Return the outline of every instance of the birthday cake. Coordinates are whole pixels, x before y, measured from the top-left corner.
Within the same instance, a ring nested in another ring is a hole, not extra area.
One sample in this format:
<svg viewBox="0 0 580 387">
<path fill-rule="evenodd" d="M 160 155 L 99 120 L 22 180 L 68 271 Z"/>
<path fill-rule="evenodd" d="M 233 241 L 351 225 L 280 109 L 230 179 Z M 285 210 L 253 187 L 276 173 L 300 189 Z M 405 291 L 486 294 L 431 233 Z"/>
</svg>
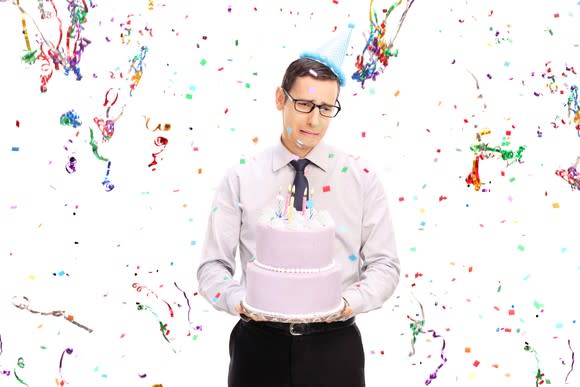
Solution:
<svg viewBox="0 0 580 387">
<path fill-rule="evenodd" d="M 292 207 L 288 216 L 283 216 L 281 212 L 270 209 L 266 210 L 257 222 L 256 231 L 256 257 L 248 262 L 246 270 L 246 293 L 244 306 L 248 311 L 268 320 L 281 321 L 323 321 L 330 318 L 338 318 L 344 306 L 344 302 L 341 296 L 341 273 L 333 258 L 335 233 L 335 223 L 327 211 L 316 211 L 311 208 L 298 213 Z"/>
</svg>

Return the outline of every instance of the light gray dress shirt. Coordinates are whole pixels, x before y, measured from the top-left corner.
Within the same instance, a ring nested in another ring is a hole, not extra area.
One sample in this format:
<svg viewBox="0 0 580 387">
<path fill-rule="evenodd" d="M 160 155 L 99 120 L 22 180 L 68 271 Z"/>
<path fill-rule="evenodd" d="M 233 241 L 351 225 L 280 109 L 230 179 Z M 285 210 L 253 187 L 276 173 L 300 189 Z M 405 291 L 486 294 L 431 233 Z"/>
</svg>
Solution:
<svg viewBox="0 0 580 387">
<path fill-rule="evenodd" d="M 392 222 L 383 185 L 375 172 L 366 168 L 361 159 L 357 159 L 321 141 L 306 157 L 311 161 L 306 167 L 305 172 L 310 188 L 314 190 L 314 208 L 328 211 L 335 221 L 336 227 L 334 259 L 341 269 L 343 296 L 349 304 L 355 315 L 382 307 L 384 303 L 394 292 L 399 280 L 400 268 Z M 298 158 L 280 142 L 276 145 L 267 148 L 245 163 L 229 168 L 217 188 L 213 201 L 197 274 L 199 293 L 217 309 L 238 316 L 235 307 L 244 298 L 246 277 L 245 272 L 248 260 L 256 256 L 255 228 L 258 219 L 266 207 L 277 208 L 276 197 L 281 186 L 283 196 L 294 179 L 295 171 L 289 161 Z M 242 273 L 239 281 L 233 278 L 236 268 L 236 254 L 238 247 Z"/>
</svg>

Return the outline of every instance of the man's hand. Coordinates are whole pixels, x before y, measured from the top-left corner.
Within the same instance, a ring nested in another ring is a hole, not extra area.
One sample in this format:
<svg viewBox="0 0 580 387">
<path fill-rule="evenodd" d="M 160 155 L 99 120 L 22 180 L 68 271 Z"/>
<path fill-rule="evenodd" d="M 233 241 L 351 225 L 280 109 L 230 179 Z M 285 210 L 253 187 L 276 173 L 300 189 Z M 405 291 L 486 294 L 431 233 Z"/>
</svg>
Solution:
<svg viewBox="0 0 580 387">
<path fill-rule="evenodd" d="M 266 321 L 266 319 L 265 318 L 261 318 L 261 316 L 255 316 L 257 315 L 251 316 L 244 307 L 242 302 L 240 300 L 240 303 L 235 306 L 236 311 L 239 313 L 242 318 L 253 319 L 251 320 L 258 321 Z"/>
<path fill-rule="evenodd" d="M 341 313 L 341 316 L 347 318 L 352 316 L 352 309 L 346 300 L 346 299 L 343 298 L 345 306 L 344 307 Z M 330 323 L 334 321 L 335 320 L 326 320 L 327 323 Z"/>
</svg>

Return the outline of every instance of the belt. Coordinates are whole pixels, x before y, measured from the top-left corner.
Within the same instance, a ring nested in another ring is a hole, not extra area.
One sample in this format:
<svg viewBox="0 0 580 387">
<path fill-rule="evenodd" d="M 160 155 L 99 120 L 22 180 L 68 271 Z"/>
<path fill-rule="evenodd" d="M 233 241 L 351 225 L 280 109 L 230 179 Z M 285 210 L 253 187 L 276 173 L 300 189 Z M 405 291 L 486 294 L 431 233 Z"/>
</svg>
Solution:
<svg viewBox="0 0 580 387">
<path fill-rule="evenodd" d="M 320 333 L 332 331 L 348 327 L 354 325 L 355 321 L 355 317 L 352 317 L 347 320 L 330 322 L 302 323 L 287 323 L 264 321 L 259 321 L 242 319 L 245 323 L 260 327 L 266 327 L 276 329 L 288 333 L 293 336 L 309 335 L 315 333 Z"/>
</svg>

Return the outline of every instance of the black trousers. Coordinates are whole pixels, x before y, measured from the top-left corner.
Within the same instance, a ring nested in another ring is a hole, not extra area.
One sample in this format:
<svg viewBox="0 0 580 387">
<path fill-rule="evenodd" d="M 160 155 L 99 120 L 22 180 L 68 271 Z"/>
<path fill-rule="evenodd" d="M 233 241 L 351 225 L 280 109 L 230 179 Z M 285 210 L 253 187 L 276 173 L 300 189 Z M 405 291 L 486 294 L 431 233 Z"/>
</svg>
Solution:
<svg viewBox="0 0 580 387">
<path fill-rule="evenodd" d="M 305 335 L 295 336 L 286 331 L 266 326 L 258 322 L 240 320 L 232 330 L 229 344 L 230 362 L 228 380 L 228 387 L 365 387 L 364 368 L 364 352 L 360 332 L 356 324 L 336 330 Z"/>
</svg>

